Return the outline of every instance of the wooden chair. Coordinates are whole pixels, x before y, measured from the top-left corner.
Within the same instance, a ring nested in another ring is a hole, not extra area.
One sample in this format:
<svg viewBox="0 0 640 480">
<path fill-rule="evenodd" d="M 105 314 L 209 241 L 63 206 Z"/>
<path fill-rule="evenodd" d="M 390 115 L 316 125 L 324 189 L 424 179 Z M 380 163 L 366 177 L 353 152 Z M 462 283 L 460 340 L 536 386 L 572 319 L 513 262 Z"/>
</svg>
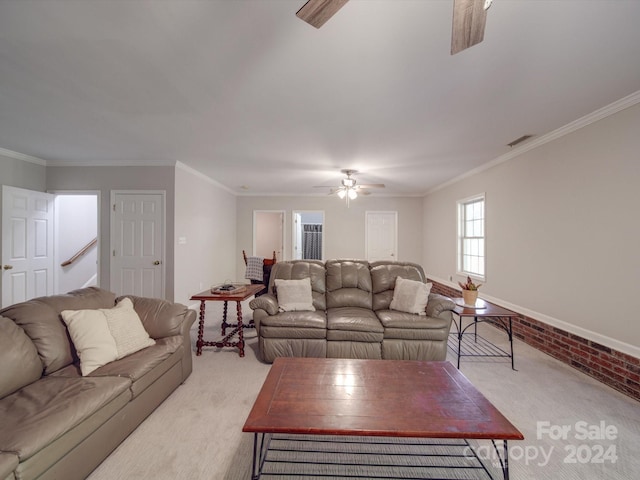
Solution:
<svg viewBox="0 0 640 480">
<path fill-rule="evenodd" d="M 276 253 L 274 250 L 272 259 L 269 259 L 265 258 L 263 263 L 265 266 L 269 265 L 271 266 L 277 262 Z M 246 265 L 247 263 L 247 256 L 245 250 L 242 251 L 245 264 Z"/>
<path fill-rule="evenodd" d="M 276 253 L 274 250 L 272 259 L 265 258 L 263 261 L 263 280 L 261 281 L 251 279 L 250 282 L 253 284 L 257 284 L 261 283 L 265 285 L 264 289 L 255 294 L 256 297 L 262 295 L 267 292 L 271 271 L 272 266 L 277 262 Z M 247 255 L 244 249 L 242 252 L 245 265 L 247 265 Z"/>
</svg>

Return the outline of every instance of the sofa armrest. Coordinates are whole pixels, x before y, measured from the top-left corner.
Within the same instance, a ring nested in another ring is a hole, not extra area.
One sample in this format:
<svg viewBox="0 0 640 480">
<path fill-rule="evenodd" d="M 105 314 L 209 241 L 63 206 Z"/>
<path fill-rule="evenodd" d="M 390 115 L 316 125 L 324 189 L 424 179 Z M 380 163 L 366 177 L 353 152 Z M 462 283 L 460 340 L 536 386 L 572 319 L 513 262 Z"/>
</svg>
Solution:
<svg viewBox="0 0 640 480">
<path fill-rule="evenodd" d="M 126 295 L 117 299 L 118 301 L 123 298 L 127 297 L 131 299 L 133 303 L 134 309 L 139 316 L 146 330 L 151 337 L 155 339 L 163 338 L 171 336 L 188 334 L 190 327 L 194 323 L 196 315 L 194 311 L 188 309 L 185 305 L 170 302 L 160 299 L 141 297 Z"/>
<path fill-rule="evenodd" d="M 451 318 L 451 313 L 455 307 L 455 303 L 449 298 L 439 294 L 430 293 L 429 295 L 428 302 L 426 308 L 426 315 L 432 317 Z"/>
<path fill-rule="evenodd" d="M 263 309 L 268 315 L 276 315 L 279 310 L 279 305 L 277 300 L 275 296 L 271 294 L 264 294 L 250 301 L 249 305 L 252 310 Z"/>
</svg>

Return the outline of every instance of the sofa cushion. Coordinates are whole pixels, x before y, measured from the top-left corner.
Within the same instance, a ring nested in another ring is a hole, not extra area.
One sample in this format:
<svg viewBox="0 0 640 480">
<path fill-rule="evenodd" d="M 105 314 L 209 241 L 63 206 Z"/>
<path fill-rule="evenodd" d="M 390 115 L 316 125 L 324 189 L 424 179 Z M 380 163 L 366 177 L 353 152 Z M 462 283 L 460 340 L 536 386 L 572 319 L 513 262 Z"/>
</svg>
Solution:
<svg viewBox="0 0 640 480">
<path fill-rule="evenodd" d="M 131 295 L 128 295 L 117 298 L 118 303 L 124 298 L 129 298 L 133 302 L 133 306 L 144 326 L 144 328 L 150 337 L 156 339 L 175 336 L 181 334 L 181 329 L 184 319 L 190 310 L 185 305 L 154 298 L 140 297 Z"/>
<path fill-rule="evenodd" d="M 327 326 L 326 316 L 324 311 L 302 311 L 298 312 L 281 312 L 277 314 L 264 317 L 261 321 L 261 329 L 267 327 L 306 328 L 325 330 Z"/>
<path fill-rule="evenodd" d="M 2 375 L 0 375 L 0 399 L 37 380 L 42 376 L 43 366 L 35 346 L 28 337 L 25 332 L 10 319 L 5 317 L 0 317 L 0 365 L 2 369 Z"/>
<path fill-rule="evenodd" d="M 182 336 L 160 338 L 154 345 L 117 360 L 93 372 L 91 376 L 108 376 L 129 377 L 132 382 L 132 393 L 136 396 L 150 384 L 158 378 L 173 365 L 181 360 L 184 345 Z M 172 361 L 166 362 L 171 357 Z"/>
<path fill-rule="evenodd" d="M 426 315 L 426 306 L 428 302 L 429 294 L 431 290 L 432 284 L 403 278 L 399 276 L 396 279 L 393 298 L 390 304 L 390 309 L 413 314 L 422 315 Z"/>
<path fill-rule="evenodd" d="M 150 339 L 133 307 L 131 299 L 123 298 L 115 307 L 108 309 L 74 310 L 65 310 L 60 313 L 66 324 L 80 359 L 82 374 L 86 376 L 94 370 L 114 360 L 124 357 L 142 349 L 155 344 L 154 340 Z"/>
<path fill-rule="evenodd" d="M 372 303 L 371 294 L 372 288 L 370 271 L 368 262 L 355 260 L 331 260 L 326 262 L 327 280 L 327 308 L 349 307 L 350 306 L 371 309 Z"/>
<path fill-rule="evenodd" d="M 390 310 L 384 310 L 375 312 L 384 327 L 384 338 L 406 339 L 413 340 L 447 340 L 451 324 L 451 320 L 446 318 L 423 316 Z"/>
<path fill-rule="evenodd" d="M 370 334 L 377 334 L 376 336 L 381 342 L 384 329 L 376 315 L 372 310 L 358 307 L 340 307 L 327 310 L 327 326 L 328 330 L 337 330 L 361 332 L 366 332 Z"/>
<path fill-rule="evenodd" d="M 88 287 L 83 289 L 75 290 L 66 294 L 46 297 L 40 297 L 10 306 L 0 311 L 0 315 L 10 318 L 24 330 L 36 347 L 44 367 L 45 376 L 72 363 L 75 358 L 75 352 L 64 324 L 59 315 L 62 310 L 72 310 L 106 308 L 114 307 L 115 301 L 115 294 L 97 287 Z"/>
<path fill-rule="evenodd" d="M 423 269 L 420 265 L 408 262 L 379 261 L 371 263 L 371 268 L 372 290 L 373 294 L 372 305 L 374 310 L 387 310 L 392 300 L 397 277 L 423 282 L 426 280 Z"/>
<path fill-rule="evenodd" d="M 296 260 L 292 261 L 280 262 L 274 265 L 271 272 L 268 293 L 275 294 L 275 280 L 278 279 L 294 280 L 299 279 L 309 278 L 311 284 L 313 301 L 313 305 L 316 310 L 326 310 L 326 304 L 325 294 L 326 290 L 326 272 L 324 263 L 316 260 Z"/>
<path fill-rule="evenodd" d="M 313 304 L 311 285 L 309 278 L 294 280 L 275 279 L 276 293 L 280 311 L 284 312 L 289 311 L 315 311 Z"/>
<path fill-rule="evenodd" d="M 127 401 L 132 397 L 128 389 L 131 382 L 128 378 L 111 377 L 95 378 L 88 377 L 78 378 L 67 378 L 47 376 L 0 400 L 0 417 L 2 424 L 0 431 L 0 451 L 15 452 L 22 462 L 45 447 L 71 429 L 120 396 L 124 395 L 123 402 Z"/>
<path fill-rule="evenodd" d="M 0 479 L 14 479 L 13 473 L 16 468 L 19 464 L 19 460 L 18 456 L 12 453 L 0 452 Z"/>
</svg>

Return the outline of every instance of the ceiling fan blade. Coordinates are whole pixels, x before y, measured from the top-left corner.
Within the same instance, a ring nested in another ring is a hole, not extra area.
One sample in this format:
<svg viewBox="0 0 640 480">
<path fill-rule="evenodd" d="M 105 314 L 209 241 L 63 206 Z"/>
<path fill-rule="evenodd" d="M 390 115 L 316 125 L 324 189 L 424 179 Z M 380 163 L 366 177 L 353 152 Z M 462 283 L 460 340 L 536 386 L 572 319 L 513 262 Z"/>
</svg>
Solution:
<svg viewBox="0 0 640 480">
<path fill-rule="evenodd" d="M 299 18 L 308 23 L 316 28 L 320 28 L 325 23 L 343 6 L 347 3 L 348 0 L 308 0 L 296 14 Z"/>
<path fill-rule="evenodd" d="M 465 49 L 482 42 L 484 35 L 487 13 L 485 6 L 485 0 L 454 0 L 453 21 L 452 29 L 451 56 Z"/>
<path fill-rule="evenodd" d="M 356 188 L 362 189 L 373 188 L 385 188 L 385 184 L 358 184 L 357 183 Z"/>
</svg>

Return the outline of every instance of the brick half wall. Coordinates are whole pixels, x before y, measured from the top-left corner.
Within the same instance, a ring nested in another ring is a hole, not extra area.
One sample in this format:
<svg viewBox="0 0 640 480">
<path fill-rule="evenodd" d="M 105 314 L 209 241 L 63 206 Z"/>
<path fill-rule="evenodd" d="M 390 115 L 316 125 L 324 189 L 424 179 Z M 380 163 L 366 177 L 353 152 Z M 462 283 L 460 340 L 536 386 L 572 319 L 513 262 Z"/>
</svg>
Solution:
<svg viewBox="0 0 640 480">
<path fill-rule="evenodd" d="M 535 348 L 619 391 L 635 399 L 640 401 L 640 359 L 618 351 L 524 315 L 513 319 L 513 328 L 514 336 Z M 451 298 L 461 297 L 461 291 L 429 279 L 433 284 L 432 292 L 444 295 Z"/>
</svg>

